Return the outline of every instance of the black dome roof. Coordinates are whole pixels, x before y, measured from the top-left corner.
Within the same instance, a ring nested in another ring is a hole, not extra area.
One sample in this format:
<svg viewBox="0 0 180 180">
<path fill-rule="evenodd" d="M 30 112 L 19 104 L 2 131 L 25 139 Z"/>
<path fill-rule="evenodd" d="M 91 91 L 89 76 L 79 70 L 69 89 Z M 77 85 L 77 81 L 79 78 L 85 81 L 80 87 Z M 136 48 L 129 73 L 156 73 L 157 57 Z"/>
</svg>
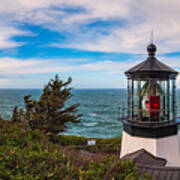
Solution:
<svg viewBox="0 0 180 180">
<path fill-rule="evenodd" d="M 175 78 L 178 74 L 178 72 L 165 64 L 156 59 L 156 57 L 154 57 L 156 50 L 156 46 L 152 43 L 147 46 L 147 49 L 149 56 L 146 60 L 137 65 L 125 72 L 125 75 L 132 78 L 167 78 L 165 79 L 171 78 Z"/>
</svg>

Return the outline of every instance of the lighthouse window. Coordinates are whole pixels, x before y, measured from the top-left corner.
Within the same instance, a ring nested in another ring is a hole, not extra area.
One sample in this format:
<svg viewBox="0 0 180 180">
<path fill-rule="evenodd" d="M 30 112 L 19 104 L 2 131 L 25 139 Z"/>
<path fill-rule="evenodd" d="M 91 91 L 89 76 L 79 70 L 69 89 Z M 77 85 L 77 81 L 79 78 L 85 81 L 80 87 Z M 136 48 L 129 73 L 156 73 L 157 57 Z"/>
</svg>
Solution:
<svg viewBox="0 0 180 180">
<path fill-rule="evenodd" d="M 151 79 L 143 80 L 139 79 L 132 80 L 134 79 L 129 79 L 128 84 L 128 116 L 130 120 L 149 122 L 150 121 L 159 121 L 157 122 L 173 120 L 176 114 L 175 109 L 175 100 L 174 96 L 175 92 L 174 93 L 175 85 L 174 80 L 167 80 Z"/>
<path fill-rule="evenodd" d="M 164 94 L 160 83 L 158 81 L 149 79 L 151 80 L 147 80 L 143 86 L 140 91 L 140 95 L 142 98 L 141 102 L 142 104 L 142 120 L 159 120 L 163 109 L 161 108 L 163 108 L 161 104 L 161 98 L 163 95 Z"/>
</svg>

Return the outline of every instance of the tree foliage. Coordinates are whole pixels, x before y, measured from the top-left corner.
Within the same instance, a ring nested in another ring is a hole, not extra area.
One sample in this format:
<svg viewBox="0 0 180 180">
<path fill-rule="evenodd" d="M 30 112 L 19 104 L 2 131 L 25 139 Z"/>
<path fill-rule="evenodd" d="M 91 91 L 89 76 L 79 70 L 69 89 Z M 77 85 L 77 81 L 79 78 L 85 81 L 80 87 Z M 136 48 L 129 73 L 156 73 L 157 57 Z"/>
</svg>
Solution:
<svg viewBox="0 0 180 180">
<path fill-rule="evenodd" d="M 20 109 L 19 112 L 16 106 L 15 108 L 12 117 L 12 121 L 17 122 L 22 122 L 26 123 L 29 128 L 34 129 L 38 129 L 47 134 L 57 134 L 57 133 L 65 131 L 67 127 L 66 124 L 69 122 L 76 123 L 80 122 L 80 119 L 81 115 L 77 113 L 77 109 L 79 104 L 67 105 L 67 101 L 71 98 L 72 94 L 71 93 L 72 88 L 67 86 L 72 82 L 71 78 L 68 78 L 68 80 L 64 82 L 56 75 L 54 79 L 50 80 L 48 84 L 44 87 L 42 94 L 38 100 L 34 100 L 31 95 L 24 96 L 24 99 L 25 109 Z"/>
</svg>

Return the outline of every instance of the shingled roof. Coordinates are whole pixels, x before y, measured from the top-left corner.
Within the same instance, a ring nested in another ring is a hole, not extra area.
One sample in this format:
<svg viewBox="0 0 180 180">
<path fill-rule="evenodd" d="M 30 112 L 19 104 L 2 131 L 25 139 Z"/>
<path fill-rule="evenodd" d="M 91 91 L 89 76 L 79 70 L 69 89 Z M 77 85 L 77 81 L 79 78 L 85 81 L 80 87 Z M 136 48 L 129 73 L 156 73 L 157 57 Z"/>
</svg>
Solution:
<svg viewBox="0 0 180 180">
<path fill-rule="evenodd" d="M 164 64 L 158 60 L 154 57 L 148 57 L 147 60 L 146 60 L 132 68 L 125 72 L 127 73 L 131 73 L 139 71 L 139 72 L 142 71 L 159 71 L 168 72 L 177 73 L 177 71 L 176 71 L 170 67 Z"/>
<path fill-rule="evenodd" d="M 151 180 L 180 180 L 180 168 L 178 167 L 169 167 L 157 166 L 141 165 L 140 164 L 138 165 L 137 166 L 141 174 L 142 174 L 143 176 L 146 171 L 149 175 Z"/>
<path fill-rule="evenodd" d="M 169 77 L 170 75 L 174 77 L 178 75 L 178 72 L 165 64 L 161 62 L 155 57 L 156 47 L 154 44 L 150 44 L 147 48 L 147 49 L 149 56 L 147 59 L 134 67 L 133 67 L 124 73 L 128 76 L 132 76 L 137 77 L 135 76 L 141 77 L 148 76 L 153 77 L 157 76 L 158 77 L 160 76 Z"/>
<path fill-rule="evenodd" d="M 142 175 L 143 176 L 145 172 L 147 172 L 152 180 L 180 180 L 180 167 L 169 167 L 165 166 L 166 162 L 167 162 L 166 160 L 162 158 L 156 157 L 147 151 L 143 149 L 141 149 L 132 153 L 128 154 L 121 158 L 123 160 L 132 160 L 139 170 Z"/>
<path fill-rule="evenodd" d="M 123 158 L 122 156 L 122 160 L 126 160 L 128 159 L 132 160 L 135 164 L 135 165 L 137 164 L 141 164 L 152 165 L 165 166 L 166 162 L 167 163 L 166 159 L 161 158 L 157 157 L 156 157 L 144 149 L 140 149 L 140 150 L 134 152 L 126 155 Z"/>
</svg>

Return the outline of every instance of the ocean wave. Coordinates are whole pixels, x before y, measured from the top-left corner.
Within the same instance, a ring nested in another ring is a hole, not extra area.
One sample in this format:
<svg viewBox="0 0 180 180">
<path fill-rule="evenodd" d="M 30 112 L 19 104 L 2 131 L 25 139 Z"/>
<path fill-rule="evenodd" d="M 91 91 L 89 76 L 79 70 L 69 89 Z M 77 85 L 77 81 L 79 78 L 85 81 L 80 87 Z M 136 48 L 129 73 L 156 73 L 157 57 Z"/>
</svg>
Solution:
<svg viewBox="0 0 180 180">
<path fill-rule="evenodd" d="M 93 127 L 97 125 L 99 123 L 95 122 L 93 123 L 83 123 L 83 125 L 89 127 Z"/>
<path fill-rule="evenodd" d="M 95 113 L 89 113 L 88 115 L 92 117 L 96 117 L 98 115 Z"/>
<path fill-rule="evenodd" d="M 99 104 L 96 106 L 101 107 L 110 107 L 112 105 L 110 104 Z"/>
</svg>

